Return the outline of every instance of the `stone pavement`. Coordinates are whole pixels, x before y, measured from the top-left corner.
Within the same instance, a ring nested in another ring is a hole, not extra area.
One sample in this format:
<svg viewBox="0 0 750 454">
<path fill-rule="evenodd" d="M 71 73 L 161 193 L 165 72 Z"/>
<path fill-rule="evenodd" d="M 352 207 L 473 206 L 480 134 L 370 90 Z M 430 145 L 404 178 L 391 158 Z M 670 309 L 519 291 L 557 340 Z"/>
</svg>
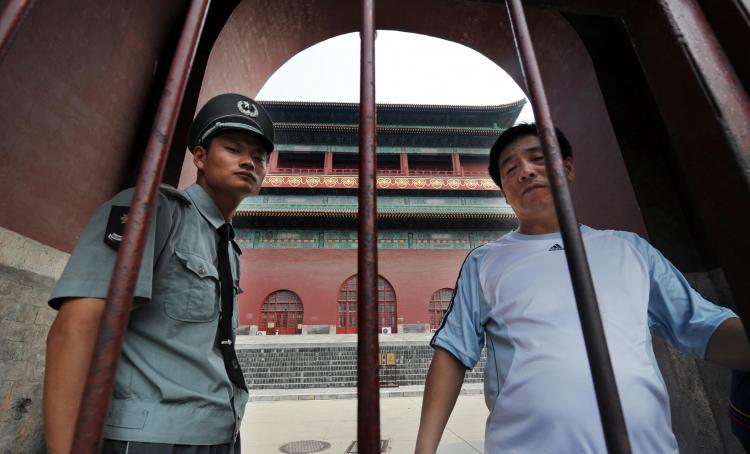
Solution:
<svg viewBox="0 0 750 454">
<path fill-rule="evenodd" d="M 312 440 L 328 443 L 330 447 L 319 452 L 326 454 L 344 454 L 356 438 L 356 422 L 357 400 L 344 399 L 256 401 L 248 403 L 241 431 L 243 454 L 278 454 L 282 445 L 295 441 Z M 472 454 L 483 453 L 483 445 L 485 422 L 488 412 L 482 395 L 460 395 L 444 433 L 438 453 L 443 454 Z M 410 454 L 414 451 L 421 409 L 422 396 L 383 398 L 380 402 L 381 419 L 381 439 L 388 440 L 388 454 Z"/>
<path fill-rule="evenodd" d="M 357 395 L 357 388 L 313 388 L 309 389 L 286 389 L 250 390 L 250 402 L 273 401 L 298 400 L 325 400 L 348 399 L 356 399 Z M 417 397 L 421 399 L 424 389 L 424 385 L 415 385 L 390 388 L 380 388 L 380 399 L 398 397 Z M 462 387 L 460 395 L 481 395 L 483 392 L 483 384 L 480 383 L 470 384 L 465 383 Z"/>
<path fill-rule="evenodd" d="M 295 451 L 300 452 L 319 452 L 325 454 L 344 454 L 356 438 L 357 388 L 325 388 L 297 389 L 252 389 L 241 429 L 243 454 L 279 454 L 283 445 L 293 442 L 314 441 L 327 443 L 331 446 L 321 451 Z M 390 454 L 413 453 L 417 435 L 424 385 L 416 385 L 380 389 L 381 438 L 388 441 Z M 464 385 L 446 429 L 438 452 L 442 454 L 482 454 L 485 422 L 488 413 L 484 401 L 481 383 Z M 237 349 L 255 348 L 329 346 L 334 347 L 357 343 L 357 335 L 300 335 L 296 336 L 237 336 Z M 432 334 L 379 335 L 379 345 L 428 344 Z"/>
</svg>

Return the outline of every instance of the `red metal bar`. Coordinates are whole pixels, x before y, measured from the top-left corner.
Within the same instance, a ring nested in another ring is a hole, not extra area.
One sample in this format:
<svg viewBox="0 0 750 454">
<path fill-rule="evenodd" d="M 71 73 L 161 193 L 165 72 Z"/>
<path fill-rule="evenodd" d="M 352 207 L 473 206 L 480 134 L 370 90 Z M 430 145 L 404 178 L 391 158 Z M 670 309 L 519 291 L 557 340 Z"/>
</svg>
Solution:
<svg viewBox="0 0 750 454">
<path fill-rule="evenodd" d="M 209 0 L 192 0 L 163 92 L 136 186 L 122 242 L 117 257 L 107 296 L 107 305 L 101 321 L 97 342 L 79 412 L 72 452 L 78 454 L 95 454 L 101 451 L 102 433 L 113 390 L 114 378 L 121 350 L 125 329 L 128 322 L 140 265 L 144 250 L 149 223 L 163 173 L 167 155 L 190 71 L 209 5 Z"/>
<path fill-rule="evenodd" d="M 538 134 L 545 156 L 545 162 L 572 282 L 580 319 L 608 453 L 631 453 L 629 440 L 593 284 L 574 208 L 567 183 L 567 179 L 541 77 L 522 5 L 520 0 L 507 0 L 506 2 L 524 76 L 531 100 L 536 121 Z"/>
<path fill-rule="evenodd" d="M 9 0 L 0 17 L 0 62 L 4 58 L 5 54 L 10 43 L 11 43 L 20 24 L 23 20 L 31 6 L 34 0 Z"/>
<path fill-rule="evenodd" d="M 724 272 L 746 332 L 750 338 L 750 281 L 748 277 L 748 257 L 750 250 L 747 234 L 750 229 L 750 217 L 738 214 L 750 211 L 750 97 L 733 64 L 704 14 L 705 3 L 692 0 L 665 0 L 657 2 L 640 2 L 623 18 L 639 60 L 673 144 L 679 166 L 684 175 L 689 197 L 705 231 L 705 240 Z M 651 42 L 659 42 L 660 46 L 650 46 Z"/>
<path fill-rule="evenodd" d="M 380 453 L 379 371 L 378 359 L 377 284 L 378 269 L 376 220 L 377 216 L 376 195 L 376 114 L 375 91 L 375 0 L 361 0 L 361 63 L 360 86 L 359 158 L 358 219 L 358 402 L 357 422 L 358 452 L 371 454 Z"/>
</svg>

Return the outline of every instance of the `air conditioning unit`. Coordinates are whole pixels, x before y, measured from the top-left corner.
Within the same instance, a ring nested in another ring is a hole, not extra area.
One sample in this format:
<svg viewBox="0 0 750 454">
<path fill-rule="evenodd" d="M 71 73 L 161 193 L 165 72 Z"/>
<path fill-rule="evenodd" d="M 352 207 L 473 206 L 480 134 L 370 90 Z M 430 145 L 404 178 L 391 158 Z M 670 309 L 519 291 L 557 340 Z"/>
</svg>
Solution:
<svg viewBox="0 0 750 454">
<path fill-rule="evenodd" d="M 381 330 L 381 334 L 391 334 L 391 327 L 382 327 Z"/>
<path fill-rule="evenodd" d="M 436 333 L 437 329 L 433 328 L 431 328 L 430 331 L 430 333 Z"/>
<path fill-rule="evenodd" d="M 256 334 L 258 336 L 266 336 L 266 331 L 257 331 Z"/>
</svg>

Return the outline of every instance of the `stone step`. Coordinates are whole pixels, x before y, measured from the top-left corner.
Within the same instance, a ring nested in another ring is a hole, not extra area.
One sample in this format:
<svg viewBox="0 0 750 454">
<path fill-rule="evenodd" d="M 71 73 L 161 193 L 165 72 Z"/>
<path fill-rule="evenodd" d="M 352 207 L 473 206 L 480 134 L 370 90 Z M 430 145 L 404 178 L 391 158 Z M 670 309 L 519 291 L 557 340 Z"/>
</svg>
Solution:
<svg viewBox="0 0 750 454">
<path fill-rule="evenodd" d="M 245 375 L 250 390 L 333 388 L 357 388 L 357 351 L 355 345 L 348 344 L 344 346 L 334 344 L 330 345 L 296 346 L 290 347 L 264 346 L 252 348 L 238 348 L 238 356 Z M 381 383 L 402 386 L 423 386 L 434 350 L 427 344 L 405 344 L 407 345 L 381 346 L 381 353 L 395 353 L 397 364 L 389 366 L 381 366 L 379 376 Z M 483 355 L 480 361 L 472 371 L 467 371 L 464 383 L 482 383 L 485 359 Z"/>
</svg>

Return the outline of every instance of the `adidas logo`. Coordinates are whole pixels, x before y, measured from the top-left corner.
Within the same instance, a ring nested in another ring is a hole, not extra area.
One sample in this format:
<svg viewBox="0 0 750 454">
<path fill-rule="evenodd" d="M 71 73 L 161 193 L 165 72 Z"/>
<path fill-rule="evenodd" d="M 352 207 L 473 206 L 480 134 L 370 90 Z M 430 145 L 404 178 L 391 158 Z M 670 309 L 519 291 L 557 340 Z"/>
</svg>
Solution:
<svg viewBox="0 0 750 454">
<path fill-rule="evenodd" d="M 555 251 L 564 250 L 564 248 L 560 245 L 556 243 L 551 247 L 547 250 L 550 251 Z"/>
</svg>

